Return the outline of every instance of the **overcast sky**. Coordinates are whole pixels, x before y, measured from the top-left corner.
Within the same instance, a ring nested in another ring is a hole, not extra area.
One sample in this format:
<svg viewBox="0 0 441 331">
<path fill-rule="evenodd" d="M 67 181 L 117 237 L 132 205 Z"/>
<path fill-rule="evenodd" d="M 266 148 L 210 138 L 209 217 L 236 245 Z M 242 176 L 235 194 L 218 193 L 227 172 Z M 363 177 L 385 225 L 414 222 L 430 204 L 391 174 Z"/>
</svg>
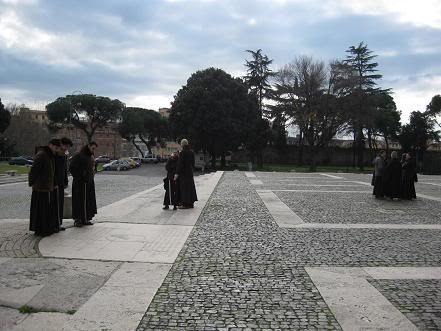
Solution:
<svg viewBox="0 0 441 331">
<path fill-rule="evenodd" d="M 402 121 L 407 122 L 409 113 L 414 110 L 423 110 L 434 94 L 441 94 L 441 0 L 254 0 L 201 0 L 197 1 L 163 0 L 136 1 L 122 0 L 81 1 L 75 0 L 0 0 L 0 97 L 3 103 L 33 104 L 39 108 L 58 97 L 78 91 L 117 98 L 128 105 L 156 109 L 169 106 L 175 94 L 193 72 L 212 66 L 221 68 L 235 76 L 243 76 L 245 72 L 244 62 L 248 55 L 244 50 L 261 48 L 274 62 L 272 69 L 276 70 L 299 55 L 308 55 L 327 61 L 337 58 L 344 58 L 346 49 L 363 41 L 378 55 L 379 69 L 384 76 L 380 84 L 383 88 L 392 88 L 397 106 L 403 112 Z"/>
</svg>

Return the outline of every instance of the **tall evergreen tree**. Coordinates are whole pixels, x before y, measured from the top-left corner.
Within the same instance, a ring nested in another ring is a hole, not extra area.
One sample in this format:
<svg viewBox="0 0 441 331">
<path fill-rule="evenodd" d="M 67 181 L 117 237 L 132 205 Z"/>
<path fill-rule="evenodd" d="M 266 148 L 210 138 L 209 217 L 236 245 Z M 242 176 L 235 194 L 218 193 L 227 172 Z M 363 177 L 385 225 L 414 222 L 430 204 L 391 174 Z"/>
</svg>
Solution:
<svg viewBox="0 0 441 331">
<path fill-rule="evenodd" d="M 256 95 L 258 103 L 258 108 L 261 114 L 264 115 L 264 109 L 263 100 L 269 97 L 271 92 L 271 86 L 269 81 L 273 74 L 272 70 L 269 67 L 273 61 L 269 59 L 267 55 L 263 54 L 261 48 L 255 51 L 249 50 L 246 51 L 252 55 L 252 60 L 246 60 L 247 74 L 244 78 L 246 84 L 251 92 Z"/>
<path fill-rule="evenodd" d="M 11 116 L 10 112 L 7 109 L 6 110 L 0 98 L 0 133 L 3 133 L 9 125 L 10 124 Z"/>
<path fill-rule="evenodd" d="M 351 130 L 354 136 L 355 150 L 357 157 L 357 164 L 360 169 L 363 169 L 364 158 L 363 160 L 365 144 L 365 135 L 364 130 L 369 128 L 374 121 L 377 98 L 379 93 L 388 93 L 389 89 L 382 89 L 377 86 L 377 80 L 381 79 L 382 75 L 378 73 L 378 63 L 373 60 L 377 57 L 363 41 L 357 46 L 351 46 L 347 51 L 347 58 L 340 63 L 339 75 L 340 74 L 338 85 L 345 96 L 346 107 L 350 108 L 350 118 Z M 370 138 L 370 131 L 368 133 Z"/>
</svg>

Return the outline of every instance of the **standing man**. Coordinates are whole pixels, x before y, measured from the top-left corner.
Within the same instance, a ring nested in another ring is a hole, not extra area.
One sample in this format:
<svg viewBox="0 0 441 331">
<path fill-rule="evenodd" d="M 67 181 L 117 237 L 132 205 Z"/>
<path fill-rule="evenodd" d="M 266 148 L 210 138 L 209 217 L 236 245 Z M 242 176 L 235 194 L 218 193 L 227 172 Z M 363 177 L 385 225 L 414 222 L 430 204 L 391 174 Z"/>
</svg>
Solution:
<svg viewBox="0 0 441 331">
<path fill-rule="evenodd" d="M 418 181 L 415 163 L 408 152 L 405 157 L 405 160 L 402 165 L 402 173 L 401 192 L 402 198 L 407 200 L 416 199 L 416 195 L 415 184 Z"/>
<path fill-rule="evenodd" d="M 94 225 L 91 221 L 97 211 L 94 178 L 95 173 L 94 158 L 95 151 L 98 146 L 96 142 L 93 141 L 83 147 L 80 152 L 73 157 L 70 163 L 69 170 L 73 177 L 72 190 L 72 217 L 75 221 L 74 225 L 78 227 L 85 225 Z"/>
<path fill-rule="evenodd" d="M 72 147 L 72 141 L 68 138 L 64 137 L 60 139 L 60 145 L 59 152 L 55 156 L 55 177 L 56 191 L 58 199 L 58 219 L 61 231 L 66 229 L 62 227 L 64 208 L 64 189 L 66 189 L 68 185 L 67 155 L 66 154 L 69 147 Z"/>
<path fill-rule="evenodd" d="M 384 169 L 383 177 L 383 181 L 384 195 L 392 199 L 396 198 L 400 198 L 401 194 L 400 195 L 401 185 L 401 170 L 402 166 L 398 158 L 398 155 L 396 151 L 391 152 L 391 159 L 387 164 Z"/>
<path fill-rule="evenodd" d="M 60 141 L 57 139 L 51 139 L 47 146 L 43 146 L 36 149 L 36 153 L 33 164 L 28 175 L 28 184 L 32 187 L 32 191 L 30 213 L 30 231 L 34 231 L 37 236 L 47 236 L 59 231 L 57 200 L 57 196 L 55 190 L 55 154 L 59 152 Z"/>
<path fill-rule="evenodd" d="M 173 152 L 168 160 L 165 167 L 167 171 L 167 175 L 164 179 L 164 185 L 165 193 L 163 205 L 164 205 L 163 209 L 168 210 L 170 205 L 173 205 L 173 210 L 176 210 L 178 202 L 177 199 L 177 191 L 176 186 L 178 185 L 177 181 L 174 181 L 174 177 L 176 170 L 178 159 L 178 154 Z"/>
<path fill-rule="evenodd" d="M 382 149 L 376 158 L 375 158 L 373 162 L 374 168 L 374 187 L 373 194 L 376 198 L 380 198 L 384 197 L 383 184 L 383 174 L 385 166 L 385 162 L 386 152 Z"/>
<path fill-rule="evenodd" d="M 173 180 L 178 181 L 179 200 L 181 204 L 180 209 L 186 209 L 194 207 L 194 202 L 198 200 L 193 176 L 193 170 L 195 163 L 195 157 L 193 152 L 189 147 L 187 139 L 182 139 L 181 144 L 182 150 L 179 156 L 175 175 Z"/>
</svg>

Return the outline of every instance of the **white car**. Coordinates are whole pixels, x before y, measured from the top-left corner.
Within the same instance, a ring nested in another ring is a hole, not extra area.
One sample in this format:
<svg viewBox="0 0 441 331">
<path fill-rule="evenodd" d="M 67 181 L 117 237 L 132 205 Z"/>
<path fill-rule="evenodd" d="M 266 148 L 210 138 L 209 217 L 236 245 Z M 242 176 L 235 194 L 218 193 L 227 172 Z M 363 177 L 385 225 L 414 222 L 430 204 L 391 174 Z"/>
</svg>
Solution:
<svg viewBox="0 0 441 331">
<path fill-rule="evenodd" d="M 146 155 L 142 160 L 143 163 L 153 163 L 155 164 L 159 162 L 158 158 L 156 157 L 158 156 L 152 155 Z"/>
<path fill-rule="evenodd" d="M 128 162 L 123 160 L 116 160 L 109 163 L 103 165 L 103 169 L 104 171 L 115 170 L 119 171 L 128 170 L 130 169 L 130 166 Z"/>
</svg>

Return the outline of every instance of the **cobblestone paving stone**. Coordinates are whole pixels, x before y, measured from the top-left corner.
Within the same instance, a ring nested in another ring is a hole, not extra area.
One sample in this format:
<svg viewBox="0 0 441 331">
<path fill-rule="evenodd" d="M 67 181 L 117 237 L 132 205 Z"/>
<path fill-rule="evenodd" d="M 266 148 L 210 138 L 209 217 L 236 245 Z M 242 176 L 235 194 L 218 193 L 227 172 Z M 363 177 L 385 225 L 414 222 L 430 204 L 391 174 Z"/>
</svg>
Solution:
<svg viewBox="0 0 441 331">
<path fill-rule="evenodd" d="M 302 267 L 298 268 L 298 263 L 288 260 L 279 254 L 280 242 L 278 236 L 281 232 L 268 213 L 256 193 L 242 173 L 236 172 L 225 174 L 212 196 L 191 235 L 170 272 L 155 296 L 137 330 L 185 329 L 204 330 L 227 329 L 231 330 L 260 329 L 276 330 L 281 329 L 340 329 L 340 327 L 305 271 Z"/>
<path fill-rule="evenodd" d="M 334 193 L 302 192 L 301 194 L 293 192 L 285 192 L 275 191 L 274 193 L 300 217 L 306 222 L 331 223 L 385 223 L 404 224 L 408 223 L 421 224 L 441 224 L 441 207 L 440 202 L 423 199 L 394 201 L 386 199 L 375 199 L 370 193 Z"/>
<path fill-rule="evenodd" d="M 39 257 L 38 246 L 38 241 L 41 239 L 28 231 L 29 224 L 28 221 L 11 221 L 3 220 L 1 224 L 0 239 L 0 257 Z"/>
<path fill-rule="evenodd" d="M 412 322 L 421 330 L 441 330 L 441 280 L 371 280 L 368 281 L 374 286 L 399 310 Z"/>
</svg>

